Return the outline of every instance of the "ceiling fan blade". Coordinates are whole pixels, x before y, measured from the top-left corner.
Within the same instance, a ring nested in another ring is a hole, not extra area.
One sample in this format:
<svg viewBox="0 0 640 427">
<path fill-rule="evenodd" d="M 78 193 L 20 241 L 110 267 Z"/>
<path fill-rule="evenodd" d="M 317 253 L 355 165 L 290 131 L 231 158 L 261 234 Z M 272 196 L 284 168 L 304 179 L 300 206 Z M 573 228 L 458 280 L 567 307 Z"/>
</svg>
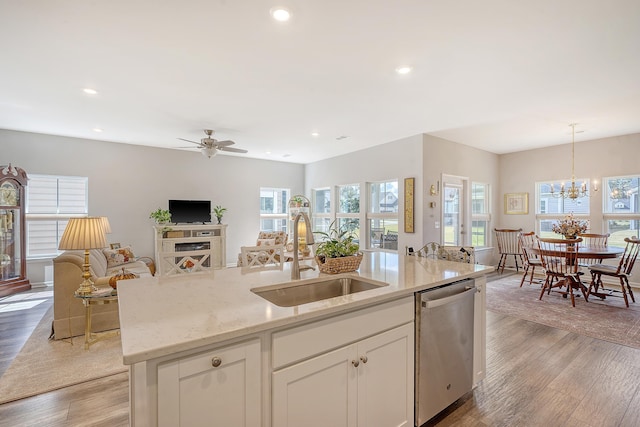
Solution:
<svg viewBox="0 0 640 427">
<path fill-rule="evenodd" d="M 214 143 L 218 146 L 229 146 L 235 144 L 235 142 L 231 140 L 225 140 L 221 141 L 217 141 Z"/>
<path fill-rule="evenodd" d="M 243 149 L 228 147 L 220 146 L 222 147 L 216 147 L 221 151 L 231 152 L 240 153 L 247 153 L 248 151 Z"/>
<path fill-rule="evenodd" d="M 181 138 L 178 138 L 176 139 L 184 141 L 199 145 L 202 145 L 201 142 L 197 142 Z"/>
</svg>

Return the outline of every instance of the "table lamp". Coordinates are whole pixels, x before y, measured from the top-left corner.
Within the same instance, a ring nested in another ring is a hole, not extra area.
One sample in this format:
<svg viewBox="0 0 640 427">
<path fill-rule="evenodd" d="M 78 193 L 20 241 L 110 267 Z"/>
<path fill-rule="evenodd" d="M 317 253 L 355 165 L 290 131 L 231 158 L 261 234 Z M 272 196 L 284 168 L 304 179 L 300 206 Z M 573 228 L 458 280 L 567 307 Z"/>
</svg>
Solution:
<svg viewBox="0 0 640 427">
<path fill-rule="evenodd" d="M 310 253 L 307 243 L 306 237 L 308 233 L 307 232 L 307 225 L 305 220 L 302 217 L 298 224 L 298 242 L 299 240 L 298 248 L 299 252 L 304 256 L 308 256 Z"/>
<path fill-rule="evenodd" d="M 74 218 L 70 219 L 64 231 L 59 245 L 59 249 L 66 250 L 84 250 L 83 281 L 80 286 L 76 291 L 76 295 L 88 295 L 92 293 L 93 287 L 90 270 L 89 253 L 89 249 L 100 249 L 106 247 L 105 224 L 104 217 L 87 217 L 83 218 Z"/>
</svg>

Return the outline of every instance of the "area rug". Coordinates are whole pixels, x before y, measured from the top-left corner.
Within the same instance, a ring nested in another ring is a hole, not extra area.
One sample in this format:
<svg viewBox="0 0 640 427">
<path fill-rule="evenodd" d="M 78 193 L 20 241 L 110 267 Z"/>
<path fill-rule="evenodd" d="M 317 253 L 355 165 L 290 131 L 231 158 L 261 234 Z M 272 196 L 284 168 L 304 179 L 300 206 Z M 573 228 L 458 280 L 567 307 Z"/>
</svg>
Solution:
<svg viewBox="0 0 640 427">
<path fill-rule="evenodd" d="M 84 336 L 74 338 L 72 342 L 49 340 L 53 315 L 53 307 L 46 313 L 10 366 L 0 378 L 0 404 L 80 383 L 108 376 L 126 371 L 127 367 L 122 362 L 122 354 L 120 337 L 114 337 L 100 341 L 92 345 L 89 350 L 84 350 Z"/>
<path fill-rule="evenodd" d="M 540 291 L 540 284 L 527 285 L 527 280 L 520 289 L 521 273 L 487 283 L 487 309 L 491 311 L 550 326 L 587 336 L 631 347 L 640 349 L 640 295 L 635 292 L 637 303 L 630 303 L 630 307 L 626 308 L 623 298 L 609 297 L 604 300 L 591 296 L 587 303 L 579 292 L 576 296 L 576 308 L 572 307 L 570 299 L 556 293 L 546 294 L 539 301 Z"/>
</svg>

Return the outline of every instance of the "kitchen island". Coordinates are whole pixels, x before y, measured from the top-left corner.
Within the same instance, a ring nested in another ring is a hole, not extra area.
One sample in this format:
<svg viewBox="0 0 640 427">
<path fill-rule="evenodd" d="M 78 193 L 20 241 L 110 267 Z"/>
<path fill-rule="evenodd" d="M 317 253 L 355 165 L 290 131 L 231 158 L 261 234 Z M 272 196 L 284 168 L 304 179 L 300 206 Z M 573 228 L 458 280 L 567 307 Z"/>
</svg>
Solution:
<svg viewBox="0 0 640 427">
<path fill-rule="evenodd" d="M 131 424 L 135 426 L 202 425 L 293 426 L 304 420 L 304 425 L 387 425 L 413 425 L 413 337 L 414 293 L 474 276 L 479 289 L 484 289 L 484 275 L 494 268 L 377 252 L 366 253 L 358 272 L 345 274 L 387 284 L 365 291 L 290 307 L 275 305 L 251 291 L 256 288 L 290 282 L 289 264 L 281 269 L 253 269 L 233 268 L 204 273 L 123 281 L 119 283 L 120 319 L 124 363 L 130 366 Z M 474 369 L 478 381 L 484 374 L 484 295 L 481 291 L 482 298 L 477 298 Z M 301 281 L 328 276 L 314 271 L 301 271 Z"/>
</svg>

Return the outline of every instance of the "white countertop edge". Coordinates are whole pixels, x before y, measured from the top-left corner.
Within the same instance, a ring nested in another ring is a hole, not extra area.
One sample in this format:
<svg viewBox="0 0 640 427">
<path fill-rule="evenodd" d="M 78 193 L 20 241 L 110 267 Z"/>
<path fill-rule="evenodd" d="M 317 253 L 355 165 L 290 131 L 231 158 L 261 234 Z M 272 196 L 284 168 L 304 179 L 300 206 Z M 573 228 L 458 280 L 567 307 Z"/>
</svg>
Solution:
<svg viewBox="0 0 640 427">
<path fill-rule="evenodd" d="M 121 332 L 123 340 L 123 362 L 126 366 L 179 353 L 189 352 L 193 350 L 229 341 L 275 329 L 303 323 L 311 320 L 318 319 L 402 298 L 417 292 L 432 288 L 448 283 L 470 278 L 480 277 L 496 269 L 491 266 L 477 266 L 474 272 L 462 273 L 453 277 L 448 277 L 428 283 L 399 289 L 387 289 L 381 293 L 376 290 L 359 293 L 356 299 L 344 297 L 347 301 L 335 305 L 288 316 L 260 322 L 234 329 L 228 329 L 222 332 L 196 339 L 180 341 L 173 344 L 166 344 L 156 347 L 149 346 L 142 351 L 135 351 L 125 345 L 125 338 L 128 333 L 125 321 Z M 243 287 L 237 292 L 248 292 Z"/>
</svg>

